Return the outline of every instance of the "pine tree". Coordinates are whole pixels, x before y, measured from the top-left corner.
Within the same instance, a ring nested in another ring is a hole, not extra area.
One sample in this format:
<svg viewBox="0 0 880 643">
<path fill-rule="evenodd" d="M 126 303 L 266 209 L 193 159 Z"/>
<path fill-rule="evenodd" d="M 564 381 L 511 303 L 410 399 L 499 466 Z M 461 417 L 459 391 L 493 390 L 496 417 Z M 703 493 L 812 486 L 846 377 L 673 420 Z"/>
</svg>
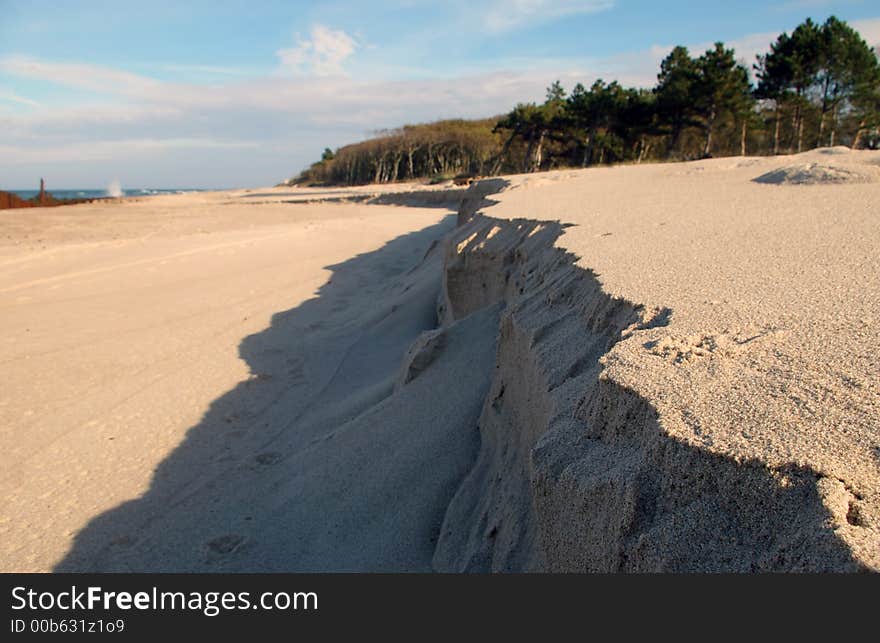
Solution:
<svg viewBox="0 0 880 643">
<path fill-rule="evenodd" d="M 653 143 L 663 134 L 657 123 L 656 97 L 652 91 L 643 89 L 627 89 L 625 95 L 625 100 L 620 112 L 618 125 L 628 147 L 631 151 L 631 156 L 637 163 L 641 163 L 650 153 Z"/>
<path fill-rule="evenodd" d="M 657 107 L 661 122 L 667 127 L 670 137 L 668 152 L 670 158 L 678 153 L 682 131 L 693 122 L 694 115 L 693 92 L 697 77 L 696 63 L 690 56 L 687 48 L 678 45 L 662 62 L 655 93 L 657 97 Z"/>
<path fill-rule="evenodd" d="M 868 139 L 871 139 L 870 145 L 875 146 L 880 145 L 880 62 L 875 54 L 873 66 L 866 71 L 861 81 L 854 89 L 852 98 L 853 116 L 857 124 L 852 147 L 857 148 L 863 147 Z"/>
<path fill-rule="evenodd" d="M 793 76 L 790 54 L 792 48 L 791 39 L 787 33 L 782 33 L 772 45 L 770 52 L 766 54 L 757 56 L 757 62 L 754 66 L 758 82 L 755 92 L 755 97 L 760 100 L 770 100 L 773 104 L 773 144 L 772 153 L 778 156 L 780 149 L 781 113 L 783 105 L 790 101 Z"/>
<path fill-rule="evenodd" d="M 859 34 L 843 21 L 831 15 L 822 26 L 820 33 L 819 63 L 817 77 L 821 115 L 816 145 L 824 145 L 824 135 L 826 128 L 830 130 L 828 145 L 833 146 L 835 142 L 839 109 L 850 99 L 858 88 L 870 82 L 877 64 L 876 56 Z"/>
<path fill-rule="evenodd" d="M 809 17 L 795 29 L 791 36 L 786 54 L 791 72 L 790 86 L 793 92 L 794 111 L 793 126 L 797 153 L 803 152 L 804 118 L 804 111 L 808 107 L 807 94 L 808 90 L 815 84 L 818 75 L 821 56 L 821 33 L 819 27 Z"/>
<path fill-rule="evenodd" d="M 693 100 L 695 108 L 705 132 L 704 158 L 712 155 L 713 138 L 719 118 L 725 115 L 731 116 L 742 123 L 746 122 L 743 117 L 751 110 L 752 104 L 750 83 L 747 70 L 737 62 L 733 50 L 725 48 L 723 43 L 717 42 L 714 48 L 707 51 L 696 62 L 697 75 L 693 85 Z"/>
</svg>

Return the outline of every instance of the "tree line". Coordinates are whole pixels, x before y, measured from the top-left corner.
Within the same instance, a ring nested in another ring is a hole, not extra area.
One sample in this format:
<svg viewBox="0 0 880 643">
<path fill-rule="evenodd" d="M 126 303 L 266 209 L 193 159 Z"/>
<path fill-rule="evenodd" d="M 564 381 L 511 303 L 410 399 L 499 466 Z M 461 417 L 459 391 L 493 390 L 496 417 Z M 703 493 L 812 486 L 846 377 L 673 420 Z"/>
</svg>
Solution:
<svg viewBox="0 0 880 643">
<path fill-rule="evenodd" d="M 378 132 L 374 138 L 335 150 L 325 149 L 321 159 L 293 181 L 320 184 L 355 184 L 380 183 L 429 177 L 449 177 L 459 175 L 484 175 L 490 172 L 491 164 L 498 154 L 498 134 L 493 131 L 496 119 L 468 120 L 456 119 L 418 125 L 407 125 L 398 129 Z"/>
<path fill-rule="evenodd" d="M 367 141 L 324 152 L 323 158 L 290 182 L 305 184 L 364 184 L 428 178 L 443 179 L 628 162 L 683 160 L 721 156 L 793 153 L 821 146 L 848 145 L 855 148 L 880 149 L 880 61 L 877 53 L 845 22 L 833 16 L 820 25 L 808 18 L 791 33 L 780 34 L 767 53 L 758 56 L 751 71 L 737 60 L 734 50 L 720 42 L 694 58 L 686 47 L 676 46 L 661 63 L 656 85 L 650 89 L 625 87 L 616 82 L 595 81 L 589 88 L 577 83 L 569 93 L 558 81 L 550 85 L 543 103 L 522 103 L 502 117 L 478 120 L 449 120 L 380 132 Z"/>
</svg>

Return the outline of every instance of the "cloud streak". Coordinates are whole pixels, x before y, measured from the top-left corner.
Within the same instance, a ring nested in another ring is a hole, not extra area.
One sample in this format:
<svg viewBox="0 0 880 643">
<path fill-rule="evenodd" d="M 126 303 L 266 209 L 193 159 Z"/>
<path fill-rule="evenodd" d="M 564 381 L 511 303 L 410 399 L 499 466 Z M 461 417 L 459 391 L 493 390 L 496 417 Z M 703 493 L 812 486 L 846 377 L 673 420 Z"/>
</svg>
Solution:
<svg viewBox="0 0 880 643">
<path fill-rule="evenodd" d="M 492 3 L 484 17 L 484 24 L 492 33 L 501 33 L 556 20 L 568 16 L 601 12 L 612 9 L 615 4 L 613 0 L 503 0 Z"/>
<path fill-rule="evenodd" d="M 160 155 L 167 151 L 186 149 L 217 150 L 248 149 L 258 147 L 258 143 L 251 141 L 222 141 L 207 139 L 188 139 L 184 138 L 164 139 L 155 139 L 143 138 L 134 139 L 96 140 L 63 145 L 50 144 L 36 148 L 22 145 L 0 145 L 0 155 L 15 158 L 17 163 L 30 164 L 39 164 L 49 162 L 75 162 L 108 161 L 122 157 L 153 155 Z"/>
<path fill-rule="evenodd" d="M 48 81 L 59 85 L 101 93 L 125 94 L 137 97 L 149 97 L 161 83 L 153 79 L 117 69 L 92 65 L 42 60 L 22 55 L 11 55 L 0 58 L 0 73 L 39 80 Z"/>
<path fill-rule="evenodd" d="M 37 108 L 41 107 L 41 103 L 19 95 L 17 93 L 0 89 L 0 102 L 5 102 L 14 103 L 18 105 L 23 105 L 28 107 Z"/>
</svg>

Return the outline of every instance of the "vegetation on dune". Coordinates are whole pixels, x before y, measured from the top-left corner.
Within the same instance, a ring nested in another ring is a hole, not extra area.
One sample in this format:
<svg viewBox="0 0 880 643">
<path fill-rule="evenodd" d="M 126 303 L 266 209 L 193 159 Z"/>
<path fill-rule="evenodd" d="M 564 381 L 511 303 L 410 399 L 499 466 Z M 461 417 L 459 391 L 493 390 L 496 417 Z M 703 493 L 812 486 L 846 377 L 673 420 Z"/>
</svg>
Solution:
<svg viewBox="0 0 880 643">
<path fill-rule="evenodd" d="M 550 85 L 544 103 L 521 103 L 501 117 L 478 120 L 448 120 L 380 132 L 374 138 L 324 153 L 321 159 L 290 182 L 297 184 L 358 184 L 538 171 L 553 168 L 651 160 L 681 160 L 719 156 L 793 153 L 816 147 L 844 144 L 857 148 L 880 148 L 880 64 L 877 53 L 848 24 L 832 16 L 820 25 L 808 18 L 791 33 L 780 34 L 768 53 L 759 56 L 751 71 L 737 61 L 735 52 L 720 42 L 696 58 L 684 47 L 675 47 L 662 62 L 654 89 L 625 88 L 618 83 L 598 80 L 588 88 L 578 83 L 568 94 L 558 81 Z"/>
<path fill-rule="evenodd" d="M 310 167 L 295 181 L 322 184 L 358 184 L 392 182 L 417 178 L 452 177 L 459 175 L 482 175 L 490 173 L 492 161 L 498 156 L 500 135 L 493 131 L 496 119 L 477 120 L 448 120 L 419 125 L 408 125 L 398 129 L 379 132 L 373 139 L 339 148 L 335 152 L 325 148 L 321 160 Z"/>
</svg>

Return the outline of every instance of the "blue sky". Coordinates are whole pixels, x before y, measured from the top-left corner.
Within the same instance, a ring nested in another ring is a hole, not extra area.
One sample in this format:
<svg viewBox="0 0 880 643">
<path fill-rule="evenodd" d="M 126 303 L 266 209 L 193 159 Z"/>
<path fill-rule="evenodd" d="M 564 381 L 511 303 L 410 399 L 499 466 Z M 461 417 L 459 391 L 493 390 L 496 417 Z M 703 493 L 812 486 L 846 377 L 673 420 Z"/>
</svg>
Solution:
<svg viewBox="0 0 880 643">
<path fill-rule="evenodd" d="M 820 21 L 832 13 L 852 23 L 872 45 L 880 44 L 880 7 L 873 1 L 776 0 L 724 2 L 613 0 L 432 0 L 293 2 L 223 0 L 178 2 L 0 0 L 0 189 L 34 187 L 41 175 L 55 188 L 102 187 L 117 179 L 126 187 L 222 187 L 267 185 L 288 177 L 314 160 L 325 146 L 334 147 L 366 137 L 374 130 L 439 118 L 489 116 L 506 111 L 518 101 L 539 100 L 545 87 L 557 77 L 567 86 L 601 77 L 635 85 L 652 85 L 660 59 L 677 43 L 700 52 L 718 39 L 731 44 L 749 65 L 779 32 L 791 30 L 808 15 Z"/>
</svg>

